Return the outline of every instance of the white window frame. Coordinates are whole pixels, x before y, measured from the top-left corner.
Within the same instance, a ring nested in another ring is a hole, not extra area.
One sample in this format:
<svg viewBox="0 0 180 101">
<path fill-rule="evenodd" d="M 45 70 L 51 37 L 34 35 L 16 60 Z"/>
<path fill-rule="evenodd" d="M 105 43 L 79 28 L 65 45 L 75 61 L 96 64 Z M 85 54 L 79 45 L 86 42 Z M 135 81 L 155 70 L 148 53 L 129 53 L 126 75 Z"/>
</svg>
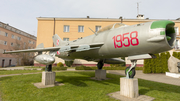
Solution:
<svg viewBox="0 0 180 101">
<path fill-rule="evenodd" d="M 101 26 L 96 26 L 95 29 L 96 33 L 97 32 L 101 29 Z"/>
<path fill-rule="evenodd" d="M 174 27 L 176 35 L 179 35 L 179 27 Z"/>
<path fill-rule="evenodd" d="M 69 25 L 64 25 L 64 32 L 69 32 L 69 27 L 70 29 Z"/>
<path fill-rule="evenodd" d="M 63 41 L 69 41 L 69 38 L 65 37 L 67 38 L 63 38 Z"/>
<path fill-rule="evenodd" d="M 79 25 L 78 28 L 78 32 L 84 32 L 84 26 L 83 25 Z"/>
</svg>

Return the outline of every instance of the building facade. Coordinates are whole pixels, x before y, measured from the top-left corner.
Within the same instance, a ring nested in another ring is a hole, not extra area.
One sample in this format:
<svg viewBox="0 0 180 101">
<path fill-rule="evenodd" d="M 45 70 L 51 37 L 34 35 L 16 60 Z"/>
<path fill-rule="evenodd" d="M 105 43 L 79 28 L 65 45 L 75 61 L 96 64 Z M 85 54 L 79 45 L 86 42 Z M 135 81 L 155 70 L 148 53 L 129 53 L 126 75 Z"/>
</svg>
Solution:
<svg viewBox="0 0 180 101">
<path fill-rule="evenodd" d="M 17 55 L 13 54 L 14 55 L 10 54 L 3 54 L 4 51 L 17 50 L 21 49 L 34 48 L 36 47 L 36 37 L 25 32 L 9 25 L 2 22 L 0 22 L 0 67 L 5 67 L 10 66 L 21 65 L 21 60 L 22 58 Z"/>
<path fill-rule="evenodd" d="M 118 19 L 114 19 L 92 18 L 88 18 L 90 17 L 84 18 L 52 18 L 40 17 L 36 19 L 38 20 L 38 21 L 37 40 L 37 45 L 41 43 L 44 43 L 44 46 L 47 47 L 53 47 L 53 42 L 52 37 L 54 34 L 58 34 L 64 41 L 70 41 L 75 40 L 79 38 L 88 36 L 94 34 L 94 32 L 98 31 L 99 29 L 112 24 L 117 23 L 122 23 L 128 25 L 133 25 L 141 23 L 149 22 L 159 20 L 161 19 L 145 19 L 141 17 L 142 18 L 132 19 L 124 19 L 121 17 Z M 90 62 L 83 60 L 77 59 L 74 61 L 74 65 L 81 65 L 81 64 L 90 66 L 94 66 L 98 63 L 94 62 Z M 175 22 L 175 24 L 177 35 L 179 35 L 180 20 L 176 19 L 178 20 L 170 20 L 174 22 Z M 143 60 L 138 60 L 137 66 L 143 66 Z M 61 59 L 57 58 L 56 59 L 55 63 L 62 62 L 64 63 L 65 62 Z M 129 65 L 130 63 L 130 61 L 126 60 L 126 64 Z M 35 66 L 39 64 L 35 62 Z M 179 41 L 177 38 L 177 43 L 179 43 Z"/>
</svg>

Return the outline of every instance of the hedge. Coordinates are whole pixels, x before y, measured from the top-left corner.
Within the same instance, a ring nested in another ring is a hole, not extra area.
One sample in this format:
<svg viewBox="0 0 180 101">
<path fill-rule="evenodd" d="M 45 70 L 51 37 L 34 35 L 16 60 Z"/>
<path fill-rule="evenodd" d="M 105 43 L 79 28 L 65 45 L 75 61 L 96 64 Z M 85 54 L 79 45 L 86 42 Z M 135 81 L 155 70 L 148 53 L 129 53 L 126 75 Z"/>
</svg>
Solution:
<svg viewBox="0 0 180 101">
<path fill-rule="evenodd" d="M 168 60 L 170 57 L 170 53 L 168 52 L 163 52 L 165 53 L 160 53 L 160 55 L 158 54 L 156 54 L 154 55 L 158 58 L 150 59 L 146 59 L 144 60 L 143 73 L 164 73 L 169 71 L 168 68 Z M 178 58 L 178 53 L 180 58 L 180 51 L 179 53 L 175 52 L 173 52 L 173 56 L 175 57 L 176 55 Z"/>
<path fill-rule="evenodd" d="M 66 66 L 71 67 L 74 61 L 65 61 Z"/>
<path fill-rule="evenodd" d="M 95 70 L 99 68 L 95 67 L 87 67 L 82 65 L 74 68 L 76 69 L 74 70 Z M 125 70 L 127 68 L 125 67 L 104 67 L 101 69 L 108 70 Z M 144 68 L 142 67 L 136 67 L 136 70 L 142 70 Z"/>
<path fill-rule="evenodd" d="M 52 67 L 52 71 L 65 70 L 67 70 L 67 67 Z M 45 70 L 45 67 L 43 67 L 42 70 Z"/>
</svg>

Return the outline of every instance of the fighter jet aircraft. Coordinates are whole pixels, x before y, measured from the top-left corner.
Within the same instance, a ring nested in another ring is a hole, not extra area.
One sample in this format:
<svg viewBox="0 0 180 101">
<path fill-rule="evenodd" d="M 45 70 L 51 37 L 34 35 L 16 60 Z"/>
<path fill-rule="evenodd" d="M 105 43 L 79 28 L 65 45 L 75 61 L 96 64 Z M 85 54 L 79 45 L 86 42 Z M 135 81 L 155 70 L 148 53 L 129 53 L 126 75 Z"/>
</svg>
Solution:
<svg viewBox="0 0 180 101">
<path fill-rule="evenodd" d="M 52 37 L 55 47 L 44 48 L 43 44 L 38 45 L 36 49 L 17 50 L 13 51 L 5 51 L 4 54 L 14 53 L 27 52 L 38 52 L 38 54 L 35 58 L 35 61 L 40 62 L 38 63 L 44 64 L 51 70 L 53 64 L 55 60 L 54 56 L 56 56 L 63 59 L 67 61 L 70 61 L 76 59 L 83 59 L 89 61 L 94 61 L 98 62 L 97 65 L 98 69 L 102 69 L 104 63 L 113 64 L 118 64 L 125 61 L 117 57 L 128 57 L 132 64 L 131 67 L 127 67 L 126 71 L 126 76 L 132 78 L 134 77 L 135 73 L 135 69 L 137 60 L 153 58 L 155 58 L 154 54 L 166 51 L 173 49 L 174 44 L 176 37 L 175 31 L 174 28 L 175 23 L 171 21 L 165 20 L 159 20 L 161 21 L 156 21 L 138 24 L 129 26 L 121 23 L 116 23 L 103 28 L 96 32 L 92 35 L 85 37 L 72 41 L 64 41 L 56 34 Z M 49 54 L 43 54 L 41 53 L 45 51 L 49 51 Z"/>
</svg>

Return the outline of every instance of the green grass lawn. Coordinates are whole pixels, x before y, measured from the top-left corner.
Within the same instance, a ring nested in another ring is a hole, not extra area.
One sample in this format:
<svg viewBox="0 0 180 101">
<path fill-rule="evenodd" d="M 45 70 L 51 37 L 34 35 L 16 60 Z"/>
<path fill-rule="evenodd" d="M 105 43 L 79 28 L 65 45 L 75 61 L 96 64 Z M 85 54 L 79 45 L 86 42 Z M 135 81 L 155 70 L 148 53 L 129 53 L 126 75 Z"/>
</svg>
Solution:
<svg viewBox="0 0 180 101">
<path fill-rule="evenodd" d="M 115 92 L 120 90 L 120 78 L 121 76 L 107 73 L 107 77 L 112 79 L 107 80 L 103 81 L 99 81 L 91 80 L 90 77 L 94 77 L 95 73 L 93 72 L 69 72 L 65 71 L 67 72 L 57 72 L 56 75 L 56 81 L 61 82 L 62 82 L 66 85 L 61 86 L 57 86 L 49 88 L 45 88 L 39 89 L 34 86 L 33 83 L 41 82 L 41 74 L 21 75 L 17 76 L 7 77 L 0 78 L 0 94 L 3 101 L 117 101 L 114 99 L 106 95 L 109 93 Z M 139 79 L 139 92 L 141 95 L 145 95 L 150 96 L 155 98 L 155 101 L 179 101 L 180 99 L 180 87 L 172 85 L 154 82 L 145 80 Z"/>
<path fill-rule="evenodd" d="M 41 72 L 43 71 L 37 70 L 0 70 L 0 75 L 4 75 L 13 74 L 17 74 L 28 73 L 32 73 Z"/>
</svg>

